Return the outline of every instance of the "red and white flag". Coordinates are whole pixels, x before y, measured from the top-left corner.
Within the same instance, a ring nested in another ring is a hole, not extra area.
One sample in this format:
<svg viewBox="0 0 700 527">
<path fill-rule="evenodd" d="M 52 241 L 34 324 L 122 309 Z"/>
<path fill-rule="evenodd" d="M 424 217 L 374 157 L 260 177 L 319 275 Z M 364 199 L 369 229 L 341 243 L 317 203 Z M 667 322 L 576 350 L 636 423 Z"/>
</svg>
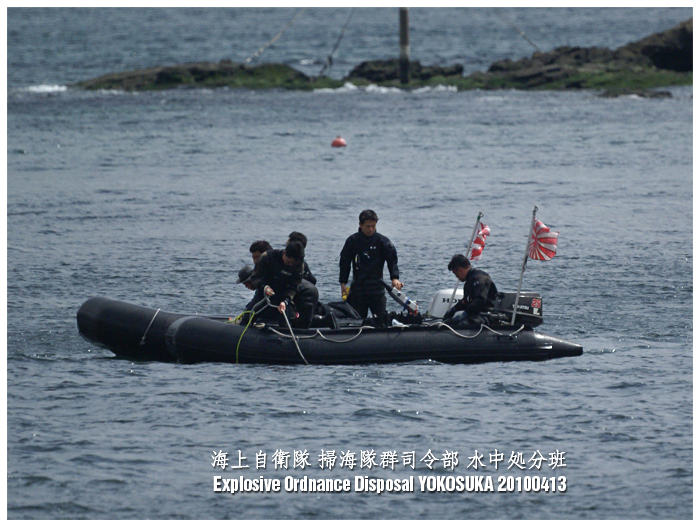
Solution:
<svg viewBox="0 0 700 527">
<path fill-rule="evenodd" d="M 528 254 L 530 259 L 537 260 L 550 260 L 556 253 L 559 232 L 551 232 L 549 228 L 537 219 L 530 234 L 530 241 Z"/>
<path fill-rule="evenodd" d="M 482 252 L 484 248 L 485 244 L 485 237 L 490 235 L 490 228 L 485 224 L 480 222 L 479 225 L 478 230 L 473 241 L 471 245 L 471 250 L 469 254 L 469 260 L 476 261 L 480 260 Z"/>
</svg>

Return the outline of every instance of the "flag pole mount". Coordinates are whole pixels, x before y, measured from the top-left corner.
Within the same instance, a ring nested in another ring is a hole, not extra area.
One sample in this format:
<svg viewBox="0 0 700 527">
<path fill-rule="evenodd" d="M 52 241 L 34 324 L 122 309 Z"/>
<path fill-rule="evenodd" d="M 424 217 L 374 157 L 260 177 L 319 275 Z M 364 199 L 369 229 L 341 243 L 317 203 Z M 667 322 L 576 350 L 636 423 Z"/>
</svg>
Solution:
<svg viewBox="0 0 700 527">
<path fill-rule="evenodd" d="M 513 307 L 513 313 L 510 326 L 515 326 L 515 319 L 517 314 L 517 310 L 519 303 L 519 299 L 521 291 L 524 272 L 526 268 L 530 244 L 530 238 L 531 238 L 536 220 L 536 215 L 538 208 L 536 205 L 533 210 L 532 217 L 531 225 L 528 234 L 525 253 L 522 264 L 521 269 L 519 280 L 518 287 Z"/>
<path fill-rule="evenodd" d="M 468 259 L 472 248 L 476 233 L 479 226 L 480 221 L 484 214 L 480 211 L 478 214 L 477 219 L 472 232 L 469 245 L 467 249 L 466 255 Z M 456 294 L 456 292 L 460 282 L 458 278 L 454 287 L 450 300 L 449 306 L 452 307 Z"/>
</svg>

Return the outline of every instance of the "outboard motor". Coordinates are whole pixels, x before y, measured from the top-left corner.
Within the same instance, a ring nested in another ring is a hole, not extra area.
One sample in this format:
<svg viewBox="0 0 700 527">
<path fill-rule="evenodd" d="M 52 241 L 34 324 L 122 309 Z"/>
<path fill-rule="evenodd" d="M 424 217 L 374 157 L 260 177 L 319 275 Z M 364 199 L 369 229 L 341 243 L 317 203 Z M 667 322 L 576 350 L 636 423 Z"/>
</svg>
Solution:
<svg viewBox="0 0 700 527">
<path fill-rule="evenodd" d="M 515 325 L 519 326 L 524 324 L 533 327 L 543 324 L 543 306 L 541 294 L 533 292 L 521 292 L 518 303 Z M 442 318 L 455 303 L 463 298 L 463 291 L 459 287 L 455 294 L 454 300 L 450 302 L 454 289 L 442 289 L 435 293 L 426 312 L 426 317 Z M 501 324 L 510 324 L 512 317 L 516 294 L 515 292 L 501 292 L 497 294 L 494 310 L 494 318 L 498 318 Z"/>
<path fill-rule="evenodd" d="M 533 292 L 521 292 L 518 300 L 517 313 L 515 319 L 515 325 L 519 326 L 523 324 L 533 327 L 538 326 L 543 323 L 543 318 L 542 314 L 543 306 L 541 294 Z M 501 292 L 497 294 L 495 307 L 493 311 L 501 315 L 506 315 L 506 323 L 510 324 L 512 317 L 516 294 L 515 292 Z"/>
<path fill-rule="evenodd" d="M 450 302 L 454 289 L 442 289 L 435 293 L 428 307 L 425 315 L 426 317 L 443 318 L 447 312 L 455 303 L 463 298 L 463 290 L 459 287 L 451 304 Z"/>
</svg>

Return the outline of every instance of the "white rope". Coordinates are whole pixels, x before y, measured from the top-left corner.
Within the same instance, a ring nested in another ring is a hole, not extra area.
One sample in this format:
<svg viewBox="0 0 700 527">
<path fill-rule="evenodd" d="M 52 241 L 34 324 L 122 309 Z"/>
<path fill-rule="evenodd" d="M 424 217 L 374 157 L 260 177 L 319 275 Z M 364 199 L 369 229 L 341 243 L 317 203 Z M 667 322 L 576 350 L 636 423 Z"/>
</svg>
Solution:
<svg viewBox="0 0 700 527">
<path fill-rule="evenodd" d="M 140 342 L 140 344 L 142 347 L 145 343 L 146 336 L 148 332 L 156 317 L 161 309 L 159 307 L 155 313 L 148 326 Z"/>
<path fill-rule="evenodd" d="M 436 325 L 439 327 L 445 327 L 449 329 L 451 331 L 457 336 L 462 338 L 471 339 L 475 338 L 481 333 L 482 329 L 487 326 L 481 325 L 479 329 L 479 330 L 475 335 L 471 336 L 463 335 L 459 333 L 453 328 L 447 324 L 443 323 L 444 322 L 440 322 Z"/>
<path fill-rule="evenodd" d="M 523 325 L 517 330 L 513 333 L 507 334 L 502 333 L 488 326 L 482 324 L 476 334 L 472 336 L 463 335 L 459 333 L 453 328 L 443 322 L 439 321 L 428 326 L 430 327 L 446 327 L 456 335 L 462 338 L 471 339 L 475 338 L 485 329 L 500 336 L 513 337 L 523 330 L 525 326 Z"/>
<path fill-rule="evenodd" d="M 318 329 L 312 335 L 302 336 L 294 336 L 285 334 L 277 330 L 272 327 L 268 327 L 269 330 L 278 335 L 286 338 L 307 339 L 312 339 L 318 336 L 325 340 L 335 343 L 345 343 L 350 342 L 354 340 L 360 336 L 364 329 L 369 329 L 373 330 L 377 328 L 369 326 L 361 326 L 359 332 L 355 335 L 349 339 L 345 340 L 337 340 L 331 339 L 327 337 Z"/>
<path fill-rule="evenodd" d="M 332 58 L 338 48 L 346 30 L 346 29 L 355 10 L 353 7 L 344 25 L 341 30 L 340 34 L 335 45 L 332 50 L 318 75 L 319 78 L 329 66 L 332 66 L 333 62 Z"/>
<path fill-rule="evenodd" d="M 350 338 L 345 340 L 336 340 L 328 338 L 318 329 L 312 334 L 304 336 L 297 336 L 292 333 L 291 326 L 289 326 L 291 336 L 276 330 L 274 327 L 268 326 L 268 329 L 279 336 L 286 338 L 292 338 L 296 340 L 303 339 L 313 339 L 318 336 L 327 341 L 335 343 L 348 343 L 358 338 L 365 329 L 376 330 L 377 328 L 370 326 L 361 326 L 357 334 Z M 471 339 L 476 338 L 484 329 L 500 336 L 514 337 L 524 329 L 526 325 L 521 325 L 520 329 L 508 334 L 502 333 L 488 326 L 482 324 L 477 333 L 471 336 L 465 335 L 458 333 L 455 329 L 441 321 L 430 324 L 426 324 L 429 328 L 436 327 L 446 327 L 457 336 L 461 338 Z M 393 326 L 385 329 L 403 329 L 411 326 L 403 325 L 401 326 Z"/>
<path fill-rule="evenodd" d="M 511 22 L 503 15 L 496 9 L 495 10 L 496 14 L 507 24 L 513 29 L 534 48 L 538 52 L 542 52 L 537 45 L 522 31 Z"/>
<path fill-rule="evenodd" d="M 286 314 L 286 311 L 282 311 L 282 313 L 286 322 L 297 349 L 301 357 L 307 366 L 309 364 L 308 362 L 303 355 L 300 349 L 299 345 L 295 336 L 292 330 L 291 325 Z"/>
<path fill-rule="evenodd" d="M 273 327 L 268 325 L 268 329 L 272 332 L 280 336 L 287 338 L 293 338 L 292 336 L 293 335 L 288 335 L 281 332 L 277 330 Z M 294 337 L 294 338 L 299 339 L 308 339 L 313 338 L 317 335 L 314 334 L 312 335 L 302 336 L 298 336 Z"/>
<path fill-rule="evenodd" d="M 371 326 L 361 326 L 358 333 L 349 339 L 340 341 L 327 338 L 318 328 L 312 335 L 300 337 L 295 336 L 285 311 L 283 314 L 291 335 L 285 334 L 269 326 L 268 329 L 279 336 L 293 339 L 300 355 L 306 364 L 310 364 L 306 360 L 301 351 L 298 344 L 298 339 L 304 338 L 307 339 L 312 339 L 318 336 L 325 340 L 335 343 L 347 343 L 353 341 L 361 335 L 364 329 L 378 329 Z M 429 327 L 446 327 L 453 333 L 460 338 L 471 339 L 478 337 L 484 329 L 501 336 L 513 337 L 523 330 L 526 326 L 522 325 L 518 330 L 510 334 L 504 334 L 485 325 L 480 325 L 479 331 L 475 334 L 471 336 L 460 334 L 455 329 L 441 321 L 435 323 L 426 325 Z M 384 329 L 404 329 L 407 325 L 393 326 Z M 268 305 L 275 307 L 270 303 L 268 298 Z"/>
<path fill-rule="evenodd" d="M 307 8 L 302 8 L 294 17 L 274 38 L 264 45 L 256 52 L 245 60 L 245 64 L 247 64 L 252 60 L 257 57 L 269 46 L 281 37 L 282 35 L 295 21 Z"/>
<path fill-rule="evenodd" d="M 364 329 L 377 329 L 375 328 L 362 326 L 357 334 L 349 339 L 340 341 L 327 338 L 319 331 L 316 332 L 321 336 L 321 338 L 330 342 L 337 343 L 347 343 L 352 341 L 359 337 L 362 333 Z"/>
</svg>

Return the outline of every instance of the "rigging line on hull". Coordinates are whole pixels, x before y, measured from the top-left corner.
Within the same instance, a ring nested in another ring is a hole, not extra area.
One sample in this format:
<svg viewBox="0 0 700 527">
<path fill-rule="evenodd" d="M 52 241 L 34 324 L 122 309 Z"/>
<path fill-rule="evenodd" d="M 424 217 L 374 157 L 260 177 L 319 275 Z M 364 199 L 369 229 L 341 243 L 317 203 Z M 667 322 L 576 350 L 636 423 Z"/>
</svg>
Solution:
<svg viewBox="0 0 700 527">
<path fill-rule="evenodd" d="M 343 27 L 342 28 L 336 43 L 328 57 L 326 62 L 323 66 L 320 72 L 316 77 L 320 77 L 325 71 L 328 67 L 332 67 L 333 61 L 332 57 L 337 50 L 343 37 L 347 27 L 353 15 L 355 8 L 353 8 L 350 13 Z"/>
<path fill-rule="evenodd" d="M 354 336 L 346 340 L 334 340 L 326 337 L 318 328 L 314 334 L 305 336 L 296 336 L 295 339 L 312 339 L 318 336 L 327 341 L 335 343 L 347 343 L 352 341 L 359 337 L 363 331 L 363 330 L 368 329 L 374 330 L 376 328 L 369 326 L 361 326 L 358 333 Z M 273 328 L 268 326 L 268 329 L 272 332 L 282 337 L 289 338 L 293 338 L 292 335 L 288 335 L 281 332 Z"/>
<path fill-rule="evenodd" d="M 299 354 L 306 365 L 309 365 L 308 361 L 307 361 L 302 353 L 297 339 L 293 331 L 285 310 L 280 312 L 283 316 Z M 271 293 L 272 289 L 267 285 L 265 288 L 265 298 L 255 306 L 265 303 L 263 309 L 269 306 L 279 308 L 281 303 L 276 306 L 270 302 L 270 294 L 266 291 L 269 289 Z M 236 362 L 238 363 L 238 345 L 237 350 Z M 239 346 L 243 335 L 242 334 L 239 340 Z M 251 320 L 255 314 L 255 310 L 252 315 Z M 248 324 L 250 326 L 250 320 Z"/>
<path fill-rule="evenodd" d="M 140 344 L 142 347 L 145 343 L 146 336 L 152 325 L 156 317 L 160 311 L 162 309 L 158 308 L 145 331 L 143 336 L 140 342 Z"/>
<path fill-rule="evenodd" d="M 293 339 L 296 347 L 299 353 L 299 354 L 307 366 L 309 364 L 307 360 L 305 358 L 300 349 L 299 344 L 292 330 L 291 325 L 286 314 L 286 311 L 282 311 L 282 313 L 286 322 Z"/>
<path fill-rule="evenodd" d="M 284 338 L 303 339 L 312 339 L 318 336 L 327 341 L 335 343 L 345 343 L 353 341 L 361 335 L 364 329 L 370 329 L 374 330 L 378 328 L 368 326 L 361 326 L 358 333 L 349 339 L 341 341 L 328 338 L 318 329 L 311 335 L 302 336 L 288 335 L 277 330 L 272 327 L 268 326 L 268 329 L 272 332 Z M 428 326 L 430 327 L 447 328 L 458 337 L 462 338 L 471 339 L 476 337 L 485 329 L 501 336 L 510 337 L 514 337 L 524 329 L 526 325 L 523 325 L 512 333 L 506 334 L 496 331 L 488 326 L 482 325 L 477 333 L 472 336 L 463 335 L 459 333 L 452 327 L 442 322 L 437 322 Z M 397 327 L 401 329 L 409 326 Z"/>
<path fill-rule="evenodd" d="M 532 45 L 537 52 L 542 52 L 537 45 L 522 31 L 511 22 L 503 15 L 497 10 L 499 9 L 494 9 L 495 13 L 500 18 L 520 35 L 524 39 L 531 45 Z"/>
<path fill-rule="evenodd" d="M 462 338 L 471 339 L 477 337 L 481 332 L 484 329 L 501 336 L 512 337 L 516 335 L 522 331 L 525 327 L 525 325 L 521 325 L 521 327 L 512 333 L 508 334 L 504 334 L 497 331 L 488 326 L 482 324 L 476 334 L 472 336 L 463 335 L 457 332 L 455 329 L 441 321 L 437 322 L 429 325 L 429 327 L 436 327 L 440 328 L 444 327 L 448 329 L 457 336 Z"/>
<path fill-rule="evenodd" d="M 297 13 L 292 19 L 279 33 L 252 55 L 245 60 L 245 64 L 247 64 L 252 60 L 260 55 L 266 48 L 272 44 L 281 37 L 284 32 L 291 26 L 302 13 L 309 8 L 301 8 Z"/>
<path fill-rule="evenodd" d="M 249 313 L 249 318 L 247 323 L 238 341 L 236 348 L 236 363 L 238 365 L 239 349 L 243 336 L 253 321 L 257 313 L 264 311 L 270 304 L 269 300 L 266 296 L 266 298 L 257 303 L 250 311 L 244 312 L 235 319 L 237 320 L 241 319 L 246 313 Z M 256 312 L 256 309 L 261 305 L 264 306 L 260 310 Z"/>
</svg>

